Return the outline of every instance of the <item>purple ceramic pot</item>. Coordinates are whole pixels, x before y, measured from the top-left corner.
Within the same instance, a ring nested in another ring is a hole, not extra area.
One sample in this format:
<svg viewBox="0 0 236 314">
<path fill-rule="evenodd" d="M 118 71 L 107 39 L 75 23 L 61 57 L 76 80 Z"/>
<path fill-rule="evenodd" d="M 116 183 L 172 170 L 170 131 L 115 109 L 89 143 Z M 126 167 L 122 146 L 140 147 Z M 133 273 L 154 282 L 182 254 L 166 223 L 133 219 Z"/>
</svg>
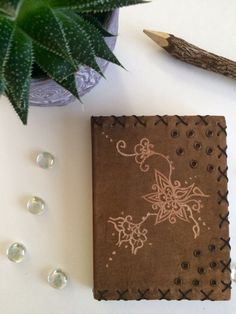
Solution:
<svg viewBox="0 0 236 314">
<path fill-rule="evenodd" d="M 47 78 L 42 78 L 38 79 L 32 79 L 30 90 L 30 106 L 62 106 L 67 104 L 75 100 L 75 97 L 69 92 L 52 80 Z M 77 82 L 77 86 L 80 96 L 82 96 L 90 91 L 99 81 L 101 77 L 96 71 L 82 65 L 76 75 Z M 110 18 L 104 26 L 111 33 L 116 35 L 118 31 L 118 24 L 119 10 L 115 10 L 112 14 Z M 116 36 L 106 38 L 106 41 L 111 50 L 114 50 L 115 45 L 116 41 Z M 105 60 L 98 58 L 97 61 L 102 71 L 104 72 L 109 63 Z"/>
</svg>

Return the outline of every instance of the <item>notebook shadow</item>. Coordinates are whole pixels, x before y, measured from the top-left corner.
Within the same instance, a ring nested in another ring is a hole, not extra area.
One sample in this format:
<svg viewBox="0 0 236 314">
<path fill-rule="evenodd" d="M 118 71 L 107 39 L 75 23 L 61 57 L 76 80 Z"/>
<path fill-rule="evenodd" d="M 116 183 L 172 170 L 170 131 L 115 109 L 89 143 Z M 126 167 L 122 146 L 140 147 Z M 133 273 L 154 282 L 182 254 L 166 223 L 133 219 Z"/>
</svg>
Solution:
<svg viewBox="0 0 236 314">
<path fill-rule="evenodd" d="M 89 116 L 73 116 L 71 114 L 63 118 L 70 121 L 64 121 L 65 128 L 62 128 L 61 138 L 63 146 L 63 154 L 61 162 L 62 166 L 62 179 L 59 183 L 60 195 L 63 211 L 63 219 L 61 228 L 62 232 L 60 237 L 61 255 L 61 261 L 65 268 L 65 270 L 72 279 L 81 285 L 86 286 L 91 288 L 93 284 L 93 264 L 92 217 L 92 198 L 91 147 Z"/>
</svg>

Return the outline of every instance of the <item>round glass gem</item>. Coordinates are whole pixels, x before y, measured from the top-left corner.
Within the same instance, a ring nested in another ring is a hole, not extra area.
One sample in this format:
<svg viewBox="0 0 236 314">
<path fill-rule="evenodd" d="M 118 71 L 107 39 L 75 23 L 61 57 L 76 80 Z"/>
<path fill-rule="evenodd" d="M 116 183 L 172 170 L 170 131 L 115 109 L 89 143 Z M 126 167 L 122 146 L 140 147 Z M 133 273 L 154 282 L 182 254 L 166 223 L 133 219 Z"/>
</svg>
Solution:
<svg viewBox="0 0 236 314">
<path fill-rule="evenodd" d="M 53 288 L 58 289 L 62 289 L 67 285 L 68 279 L 66 274 L 60 269 L 56 269 L 49 273 L 48 278 L 48 282 Z"/>
<path fill-rule="evenodd" d="M 34 196 L 29 199 L 27 203 L 27 208 L 31 214 L 38 215 L 42 214 L 45 210 L 45 206 L 46 208 L 45 202 L 40 198 L 36 196 Z"/>
<path fill-rule="evenodd" d="M 39 167 L 43 168 L 44 169 L 49 169 L 53 167 L 55 162 L 55 158 L 54 157 L 51 153 L 46 152 L 43 152 L 39 153 L 36 159 L 36 161 Z"/>
<path fill-rule="evenodd" d="M 9 260 L 16 263 L 21 263 L 24 258 L 26 253 L 26 249 L 24 245 L 20 243 L 14 243 L 8 248 L 7 252 L 7 256 Z"/>
<path fill-rule="evenodd" d="M 233 265 L 232 263 L 231 270 L 231 277 L 232 281 L 236 283 L 236 263 L 234 263 Z"/>
</svg>

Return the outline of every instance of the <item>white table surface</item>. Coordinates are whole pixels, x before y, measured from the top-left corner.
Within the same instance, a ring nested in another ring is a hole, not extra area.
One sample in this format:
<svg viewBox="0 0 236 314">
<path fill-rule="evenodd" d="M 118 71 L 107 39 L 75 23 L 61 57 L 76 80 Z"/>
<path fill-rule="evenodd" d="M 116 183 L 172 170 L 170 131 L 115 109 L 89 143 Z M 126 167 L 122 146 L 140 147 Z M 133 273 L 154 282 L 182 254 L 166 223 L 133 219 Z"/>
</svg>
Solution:
<svg viewBox="0 0 236 314">
<path fill-rule="evenodd" d="M 234 196 L 236 185 L 236 139 L 236 81 L 189 66 L 173 59 L 160 49 L 141 32 L 143 28 L 170 32 L 202 47 L 229 58 L 236 59 L 236 2 L 232 0 L 223 1 L 219 0 L 157 0 L 145 5 L 121 10 L 119 36 L 115 52 L 128 71 L 110 65 L 106 73 L 107 80 L 102 80 L 98 86 L 83 99 L 83 105 L 77 102 L 62 108 L 31 108 L 29 114 L 29 122 L 27 127 L 23 126 L 5 98 L 0 98 L 0 177 L 0 314 L 65 314 L 89 313 L 94 314 L 183 313 L 233 313 L 236 307 L 236 284 L 233 284 L 232 302 L 169 302 L 165 301 L 117 302 L 99 302 L 92 299 L 92 228 L 90 120 L 90 115 L 169 114 L 189 115 L 196 114 L 226 115 L 228 125 L 229 182 L 230 194 L 232 259 L 236 261 L 236 202 Z M 47 272 L 58 265 L 68 273 L 70 280 L 68 286 L 62 291 L 53 290 L 46 282 Z M 28 250 L 28 256 L 22 264 L 15 264 L 8 261 L 5 255 L 6 248 L 13 241 L 23 242 Z M 29 214 L 25 208 L 26 199 L 31 195 L 41 196 L 48 204 L 47 214 L 39 217 Z M 43 150 L 51 152 L 56 156 L 56 166 L 48 172 L 35 166 L 36 153 Z"/>
</svg>

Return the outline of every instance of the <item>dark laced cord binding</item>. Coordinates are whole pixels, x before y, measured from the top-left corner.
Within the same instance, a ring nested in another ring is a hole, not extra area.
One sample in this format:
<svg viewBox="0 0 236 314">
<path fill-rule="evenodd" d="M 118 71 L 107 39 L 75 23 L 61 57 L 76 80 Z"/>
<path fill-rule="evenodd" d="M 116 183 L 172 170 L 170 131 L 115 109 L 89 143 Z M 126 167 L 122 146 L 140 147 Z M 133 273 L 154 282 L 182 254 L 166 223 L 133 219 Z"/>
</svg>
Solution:
<svg viewBox="0 0 236 314">
<path fill-rule="evenodd" d="M 168 126 L 168 116 L 165 115 L 165 116 L 156 115 L 157 119 L 157 122 L 156 120 L 155 125 L 159 125 L 157 124 L 162 123 L 167 126 Z"/>
<path fill-rule="evenodd" d="M 99 301 L 103 300 L 107 301 L 107 299 L 105 295 L 106 294 L 108 293 L 108 290 L 97 290 L 98 295 L 98 299 Z"/>
<path fill-rule="evenodd" d="M 228 172 L 228 167 L 224 168 L 226 169 L 221 169 L 221 167 L 218 167 L 219 177 L 218 175 L 217 181 L 219 182 L 223 179 L 225 179 L 228 183 L 227 170 Z"/>
<path fill-rule="evenodd" d="M 164 290 L 166 291 L 159 289 L 158 290 L 159 294 L 160 292 L 160 296 L 159 300 L 169 300 L 168 296 L 166 296 L 170 293 L 170 289 Z"/>
<path fill-rule="evenodd" d="M 179 116 L 180 115 L 175 115 L 177 119 L 176 126 L 178 126 L 180 124 L 185 124 L 183 125 L 188 126 L 188 123 L 184 120 L 187 118 L 183 117 Z"/>
<path fill-rule="evenodd" d="M 204 116 L 198 115 L 199 120 L 195 123 L 197 125 L 201 124 L 201 123 L 207 126 L 209 123 L 208 124 L 208 119 L 209 115 Z"/>
<path fill-rule="evenodd" d="M 211 298 L 211 296 L 214 291 L 215 290 L 211 290 L 208 292 L 206 292 L 202 290 L 199 291 L 202 293 L 203 297 L 201 300 L 202 301 L 211 300 L 209 301 L 213 301 L 215 300 Z"/>
<path fill-rule="evenodd" d="M 143 290 L 137 289 L 139 290 L 137 290 L 139 295 L 137 299 L 137 301 L 144 300 L 148 300 L 147 293 L 148 295 L 149 289 Z"/>
<path fill-rule="evenodd" d="M 124 116 L 118 117 L 113 115 L 112 117 L 114 120 L 113 124 L 112 125 L 113 127 L 117 125 L 119 125 L 123 127 L 125 127 L 125 123 L 126 117 Z"/>
<path fill-rule="evenodd" d="M 179 290 L 180 296 L 178 300 L 178 301 L 185 300 L 191 300 L 191 297 L 190 299 L 189 295 L 192 291 L 192 289 L 189 289 L 185 291 L 182 291 L 180 288 Z"/>
<path fill-rule="evenodd" d="M 221 247 L 220 248 L 221 251 L 225 249 L 226 248 L 227 248 L 231 249 L 230 242 L 230 238 L 226 239 L 225 239 L 221 237 L 220 239 L 223 243 Z"/>
<path fill-rule="evenodd" d="M 220 262 L 222 266 L 221 272 L 224 273 L 225 271 L 229 271 L 227 272 L 231 273 L 231 267 L 230 269 L 231 259 L 229 259 L 228 262 L 225 263 L 225 262 L 221 260 Z"/>
<path fill-rule="evenodd" d="M 226 215 L 222 216 L 221 214 L 219 215 L 220 221 L 219 228 L 221 229 L 224 223 L 230 224 L 228 217 L 229 217 L 229 212 L 227 212 Z"/>
<path fill-rule="evenodd" d="M 116 291 L 118 295 L 117 301 L 118 299 L 118 301 L 121 300 L 127 301 L 126 294 L 128 293 L 128 289 L 122 291 L 118 290 Z"/>
<path fill-rule="evenodd" d="M 146 120 L 145 122 L 145 117 L 143 116 L 139 117 L 135 115 L 132 116 L 136 119 L 136 120 L 134 124 L 135 126 L 139 124 L 140 125 L 144 127 L 148 126 L 147 125 Z"/>
<path fill-rule="evenodd" d="M 221 136 L 220 135 L 222 132 L 226 137 L 227 135 L 227 130 L 226 132 L 227 128 L 226 126 L 222 126 L 218 121 L 217 126 L 219 127 L 219 131 L 217 132 L 217 136 Z"/>
<path fill-rule="evenodd" d="M 110 116 L 113 120 L 108 127 L 112 127 L 119 126 L 124 128 L 127 126 L 134 127 L 138 126 L 147 127 L 147 121 L 148 117 L 132 115 L 132 117 L 122 116 Z M 227 127 L 218 122 L 217 123 L 218 130 L 215 134 L 211 129 L 206 129 L 206 136 L 210 138 L 216 134 L 218 136 L 227 136 Z M 231 272 L 230 263 L 231 265 L 231 258 L 227 261 L 220 260 L 217 264 L 216 262 L 211 262 L 211 268 L 214 268 L 220 264 L 222 273 Z M 224 191 L 218 190 L 217 193 L 219 206 L 224 204 L 229 205 L 228 198 L 228 190 Z M 228 167 L 222 168 L 220 165 L 217 169 L 218 172 L 217 181 L 220 182 L 225 179 L 228 182 L 227 170 L 228 172 Z M 155 126 L 163 124 L 168 127 L 169 123 L 169 118 L 167 115 L 161 116 L 156 114 L 156 120 L 153 122 Z M 198 115 L 196 119 L 195 125 L 202 125 L 208 127 L 210 124 L 209 120 L 210 116 L 208 115 L 204 116 Z M 191 300 L 192 289 L 184 290 L 179 289 L 179 296 L 178 300 Z M 137 289 L 137 295 L 138 293 L 137 301 L 144 300 L 148 300 L 149 298 L 150 289 L 140 290 L 142 289 Z M 98 127 L 103 128 L 108 117 L 92 117 L 92 124 Z M 229 224 L 229 212 L 219 214 L 219 230 L 226 224 Z M 158 289 L 159 300 L 170 300 L 171 289 L 164 290 Z M 207 300 L 214 301 L 212 296 L 214 290 L 207 291 L 203 290 L 199 290 L 202 296 L 201 300 L 203 301 Z M 231 250 L 230 242 L 230 238 L 226 238 L 220 237 L 221 242 L 220 251 L 227 249 Z M 217 144 L 218 154 L 218 159 L 227 158 L 227 146 L 223 147 Z M 122 300 L 127 301 L 129 290 L 116 290 L 117 296 L 117 300 Z M 176 126 L 181 125 L 189 126 L 186 116 L 175 115 L 176 119 Z M 107 294 L 109 290 L 96 290 L 98 301 L 104 300 L 108 300 Z M 222 293 L 223 293 L 231 289 L 232 281 L 226 282 L 221 279 L 222 289 Z M 187 137 L 193 137 L 196 132 L 192 129 L 186 131 Z M 171 130 L 171 137 L 174 138 L 179 136 L 178 130 Z M 209 146 L 206 149 L 206 153 L 210 156 L 213 152 L 213 148 Z M 195 279 L 191 284 L 198 288 L 200 281 Z M 175 285 L 182 285 L 182 280 L 175 279 Z M 177 149 L 176 153 L 179 155 L 183 152 Z M 212 244 L 211 246 L 214 246 L 214 250 L 209 248 L 211 252 L 215 250 L 216 246 Z"/>
<path fill-rule="evenodd" d="M 228 290 L 228 289 L 231 290 L 232 288 L 232 281 L 231 280 L 227 283 L 223 281 L 221 281 L 221 282 L 224 287 L 222 290 L 222 292 L 224 292 Z"/>
</svg>

